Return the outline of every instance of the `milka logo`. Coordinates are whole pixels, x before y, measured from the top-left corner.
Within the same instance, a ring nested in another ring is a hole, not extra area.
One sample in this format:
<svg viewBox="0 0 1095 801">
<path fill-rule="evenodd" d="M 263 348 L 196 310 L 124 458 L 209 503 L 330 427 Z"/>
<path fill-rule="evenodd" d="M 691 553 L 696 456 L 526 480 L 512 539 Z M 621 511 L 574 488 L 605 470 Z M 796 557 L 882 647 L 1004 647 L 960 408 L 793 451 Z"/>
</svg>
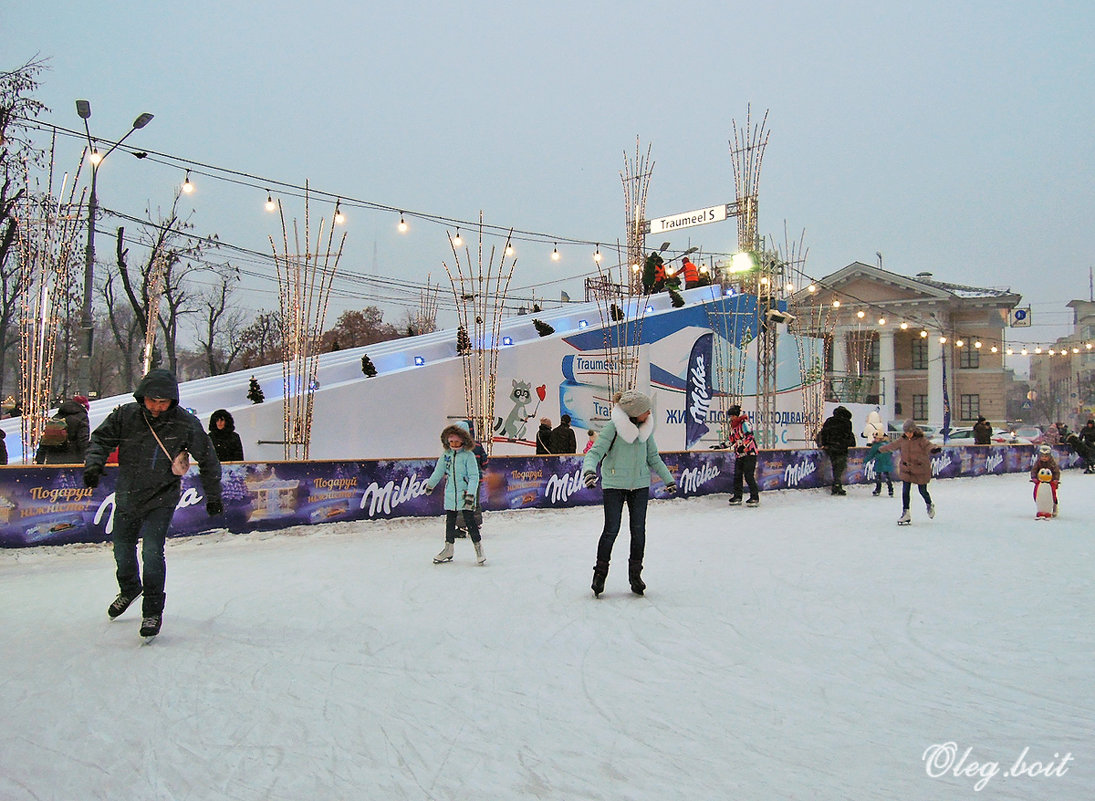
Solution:
<svg viewBox="0 0 1095 801">
<path fill-rule="evenodd" d="M 114 518 L 116 506 L 116 493 L 111 492 L 104 500 L 96 510 L 93 519 L 94 524 L 102 523 L 105 515 L 106 519 L 104 531 L 109 534 L 113 532 Z M 201 504 L 204 500 L 204 496 L 200 494 L 193 488 L 187 488 L 182 491 L 180 499 L 175 508 L 177 510 Z"/>
<path fill-rule="evenodd" d="M 562 476 L 552 475 L 548 480 L 545 490 L 545 494 L 551 502 L 566 502 L 572 494 L 583 487 L 581 467 L 579 467 L 572 474 Z"/>
<path fill-rule="evenodd" d="M 784 478 L 785 484 L 788 488 L 795 487 L 805 478 L 815 472 L 816 466 L 813 460 L 808 459 L 796 464 L 791 464 L 786 467 L 784 473 Z"/>
<path fill-rule="evenodd" d="M 416 473 L 406 477 L 397 486 L 394 481 L 389 481 L 382 487 L 375 482 L 370 483 L 362 496 L 359 508 L 364 509 L 368 503 L 368 516 L 373 517 L 379 510 L 388 515 L 401 504 L 425 493 L 426 481 L 420 481 Z"/>
<path fill-rule="evenodd" d="M 707 388 L 707 373 L 705 361 L 703 354 L 697 354 L 696 359 L 690 370 L 690 374 L 693 384 L 692 401 L 689 409 L 689 413 L 695 422 L 705 422 L 707 418 L 710 398 Z"/>
<path fill-rule="evenodd" d="M 990 472 L 1003 463 L 1003 455 L 998 453 L 991 453 L 986 459 L 985 466 L 986 472 Z"/>
<path fill-rule="evenodd" d="M 683 469 L 680 474 L 679 484 L 681 492 L 693 492 L 699 489 L 702 485 L 711 480 L 719 475 L 721 471 L 713 464 L 706 464 L 697 468 L 691 469 Z"/>
</svg>

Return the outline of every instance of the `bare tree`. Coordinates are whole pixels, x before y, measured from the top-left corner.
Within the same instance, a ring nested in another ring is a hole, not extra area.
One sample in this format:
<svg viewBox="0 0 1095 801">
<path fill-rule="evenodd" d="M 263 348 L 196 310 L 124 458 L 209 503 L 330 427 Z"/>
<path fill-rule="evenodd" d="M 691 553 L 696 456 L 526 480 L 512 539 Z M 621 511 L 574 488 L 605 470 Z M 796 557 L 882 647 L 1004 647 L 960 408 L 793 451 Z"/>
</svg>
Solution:
<svg viewBox="0 0 1095 801">
<path fill-rule="evenodd" d="M 205 365 L 209 375 L 228 373 L 236 359 L 244 349 L 246 344 L 242 336 L 247 317 L 243 309 L 235 308 L 232 301 L 239 279 L 238 270 L 228 265 L 218 271 L 216 284 L 199 299 L 200 311 L 197 327 L 198 346 L 205 359 Z"/>
<path fill-rule="evenodd" d="M 396 327 L 383 321 L 383 313 L 375 306 L 370 306 L 360 310 L 352 310 L 344 312 L 340 315 L 334 326 L 322 335 L 322 348 L 327 351 L 336 349 L 357 347 L 398 338 L 401 334 Z"/>
<path fill-rule="evenodd" d="M 47 68 L 47 60 L 36 57 L 14 70 L 0 72 L 0 396 L 2 396 L 5 376 L 8 369 L 7 355 L 17 351 L 18 337 L 18 309 L 21 291 L 16 241 L 17 223 L 14 214 L 17 205 L 28 190 L 26 177 L 29 167 L 41 167 L 46 158 L 44 150 L 36 146 L 29 137 L 26 121 L 34 119 L 48 109 L 32 96 L 40 86 L 39 76 Z"/>
<path fill-rule="evenodd" d="M 183 318 L 197 312 L 197 295 L 193 292 L 191 278 L 194 272 L 208 268 L 200 262 L 211 240 L 197 238 L 186 232 L 194 226 L 179 214 L 180 195 L 176 194 L 169 212 L 161 216 L 152 233 L 141 232 L 138 240 L 147 249 L 143 260 L 136 269 L 129 266 L 123 226 L 119 227 L 117 237 L 117 264 L 123 289 L 143 336 L 147 335 L 149 325 L 157 326 L 162 335 L 162 350 L 166 354 L 167 368 L 177 373 L 177 351 L 179 328 Z M 149 320 L 152 305 L 158 305 L 155 319 Z M 146 210 L 150 219 L 152 211 Z"/>
<path fill-rule="evenodd" d="M 251 324 L 242 330 L 240 337 L 243 347 L 240 353 L 241 366 L 246 369 L 281 361 L 282 355 L 282 325 L 279 311 L 260 312 Z"/>
<path fill-rule="evenodd" d="M 97 371 L 99 381 L 109 381 L 112 377 L 117 379 L 124 388 L 135 386 L 136 368 L 144 340 L 143 327 L 130 305 L 123 302 L 119 295 L 118 283 L 119 273 L 112 269 L 103 284 L 101 292 L 106 310 L 106 320 L 114 346 L 112 349 L 99 348 L 105 351 L 106 362 L 100 365 Z M 113 376 L 107 375 L 106 371 L 111 362 L 114 366 Z M 99 391 L 106 390 L 104 385 Z"/>
</svg>

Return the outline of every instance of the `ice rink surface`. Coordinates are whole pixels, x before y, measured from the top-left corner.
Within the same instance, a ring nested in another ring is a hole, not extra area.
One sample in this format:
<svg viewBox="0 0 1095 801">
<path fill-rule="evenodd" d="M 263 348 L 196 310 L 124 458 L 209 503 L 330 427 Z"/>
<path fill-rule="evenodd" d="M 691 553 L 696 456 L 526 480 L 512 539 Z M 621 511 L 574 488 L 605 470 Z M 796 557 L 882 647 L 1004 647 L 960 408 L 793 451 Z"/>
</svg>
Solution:
<svg viewBox="0 0 1095 801">
<path fill-rule="evenodd" d="M 486 566 L 476 567 L 470 541 L 458 540 L 453 564 L 431 564 L 444 539 L 441 518 L 334 524 L 263 534 L 213 534 L 169 541 L 167 603 L 162 634 L 146 647 L 138 636 L 139 604 L 111 623 L 105 609 L 117 592 L 109 544 L 0 551 L 0 799 L 7 801 L 442 799 L 670 800 L 1083 799 L 1095 788 L 1093 524 L 1095 477 L 1068 470 L 1061 486 L 1061 517 L 1038 523 L 1026 475 L 934 481 L 929 486 L 940 512 L 930 521 L 914 490 L 911 527 L 895 526 L 901 504 L 857 485 L 842 499 L 820 491 L 766 493 L 758 509 L 727 507 L 725 495 L 650 503 L 644 598 L 631 595 L 626 580 L 626 521 L 603 597 L 595 600 L 588 586 L 603 515 L 599 507 L 486 514 Z"/>
</svg>

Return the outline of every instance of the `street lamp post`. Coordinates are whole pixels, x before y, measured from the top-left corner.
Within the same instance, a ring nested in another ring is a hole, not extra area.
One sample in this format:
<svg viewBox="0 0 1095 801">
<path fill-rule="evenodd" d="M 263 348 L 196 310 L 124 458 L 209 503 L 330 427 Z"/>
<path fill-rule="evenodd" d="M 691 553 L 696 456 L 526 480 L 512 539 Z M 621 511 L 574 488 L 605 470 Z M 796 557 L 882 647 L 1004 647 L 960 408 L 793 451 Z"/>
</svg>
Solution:
<svg viewBox="0 0 1095 801">
<path fill-rule="evenodd" d="M 89 159 L 91 166 L 91 179 L 88 206 L 88 229 L 85 253 L 84 290 L 80 325 L 83 335 L 79 365 L 77 393 L 91 398 L 91 361 L 93 348 L 94 324 L 92 312 L 95 248 L 94 241 L 97 210 L 97 173 L 99 165 L 135 130 L 145 127 L 154 115 L 146 112 L 137 117 L 126 134 L 109 148 L 105 154 L 100 155 L 95 148 L 87 121 L 91 115 L 90 101 L 76 100 L 76 109 L 79 116 L 83 119 L 87 138 Z"/>
</svg>

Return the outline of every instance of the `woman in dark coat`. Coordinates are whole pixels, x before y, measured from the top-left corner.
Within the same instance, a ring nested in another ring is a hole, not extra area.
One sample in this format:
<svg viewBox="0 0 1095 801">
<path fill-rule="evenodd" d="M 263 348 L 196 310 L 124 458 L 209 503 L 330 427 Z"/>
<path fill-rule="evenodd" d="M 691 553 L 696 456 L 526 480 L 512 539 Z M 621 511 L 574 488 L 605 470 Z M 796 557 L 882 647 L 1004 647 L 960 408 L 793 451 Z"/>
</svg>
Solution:
<svg viewBox="0 0 1095 801">
<path fill-rule="evenodd" d="M 209 436 L 213 444 L 219 461 L 243 461 L 245 457 L 241 440 L 234 427 L 234 419 L 228 411 L 223 409 L 219 409 L 212 413 L 209 423 Z"/>
</svg>

